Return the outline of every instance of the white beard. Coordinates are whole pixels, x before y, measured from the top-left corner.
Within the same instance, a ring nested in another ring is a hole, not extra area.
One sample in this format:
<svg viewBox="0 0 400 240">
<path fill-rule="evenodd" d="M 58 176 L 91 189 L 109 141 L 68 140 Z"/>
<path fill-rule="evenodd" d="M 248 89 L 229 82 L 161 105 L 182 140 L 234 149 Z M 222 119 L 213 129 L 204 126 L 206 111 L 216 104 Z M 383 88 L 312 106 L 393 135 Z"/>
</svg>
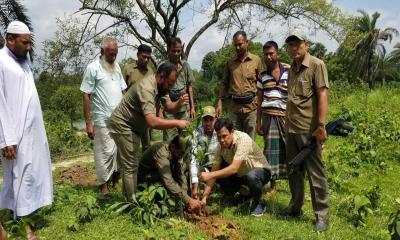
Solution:
<svg viewBox="0 0 400 240">
<path fill-rule="evenodd" d="M 115 62 L 112 64 L 110 64 L 110 63 L 106 61 L 104 56 L 101 56 L 100 58 L 100 62 L 104 70 L 112 75 L 116 73 L 117 71 L 117 67 Z"/>
</svg>

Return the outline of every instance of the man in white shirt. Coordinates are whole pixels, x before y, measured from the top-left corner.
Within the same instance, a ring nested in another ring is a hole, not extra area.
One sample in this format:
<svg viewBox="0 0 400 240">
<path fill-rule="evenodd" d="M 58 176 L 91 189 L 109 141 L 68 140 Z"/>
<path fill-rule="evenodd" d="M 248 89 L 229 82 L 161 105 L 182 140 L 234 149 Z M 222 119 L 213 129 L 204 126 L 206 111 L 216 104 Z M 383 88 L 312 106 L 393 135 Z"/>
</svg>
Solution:
<svg viewBox="0 0 400 240">
<path fill-rule="evenodd" d="M 123 97 L 123 92 L 127 86 L 122 75 L 121 70 L 116 60 L 118 52 L 118 47 L 116 41 L 111 37 L 107 36 L 102 40 L 101 47 L 101 56 L 93 62 L 87 66 L 80 89 L 83 93 L 83 106 L 84 116 L 86 123 L 86 129 L 88 136 L 94 140 L 94 157 L 96 168 L 96 174 L 97 182 L 101 187 L 101 192 L 103 196 L 108 195 L 109 191 L 108 184 L 112 178 L 114 188 L 116 188 L 119 179 L 117 162 L 116 157 L 117 152 L 115 143 L 106 126 L 106 122 Z M 90 101 L 92 101 L 92 109 L 93 123 L 90 112 Z"/>
</svg>

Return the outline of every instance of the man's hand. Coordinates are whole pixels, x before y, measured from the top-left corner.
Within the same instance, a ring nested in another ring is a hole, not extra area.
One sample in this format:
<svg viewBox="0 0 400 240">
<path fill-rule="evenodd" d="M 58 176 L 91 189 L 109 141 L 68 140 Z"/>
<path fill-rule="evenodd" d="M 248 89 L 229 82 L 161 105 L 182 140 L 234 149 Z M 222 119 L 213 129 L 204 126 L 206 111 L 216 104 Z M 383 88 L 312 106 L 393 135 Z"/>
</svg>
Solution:
<svg viewBox="0 0 400 240">
<path fill-rule="evenodd" d="M 91 121 L 87 123 L 86 124 L 86 130 L 87 134 L 90 139 L 93 139 L 95 135 L 94 128 L 92 123 Z"/>
<path fill-rule="evenodd" d="M 220 99 L 219 98 L 217 103 L 216 110 L 216 115 L 215 113 L 216 118 L 220 118 L 222 111 L 222 100 Z"/>
<path fill-rule="evenodd" d="M 201 201 L 201 207 L 204 208 L 206 206 L 207 202 L 207 198 L 208 197 L 204 196 Z"/>
<path fill-rule="evenodd" d="M 327 133 L 325 127 L 321 126 L 320 126 L 313 132 L 312 136 L 315 136 L 317 141 L 319 144 L 323 144 L 326 141 L 327 137 Z"/>
<path fill-rule="evenodd" d="M 185 128 L 189 127 L 190 123 L 189 121 L 185 120 L 176 120 L 177 122 L 177 128 L 181 129 L 185 129 Z"/>
<path fill-rule="evenodd" d="M 202 206 L 201 202 L 200 201 L 200 200 L 195 199 L 191 198 L 188 203 L 188 211 L 191 212 L 195 212 L 199 210 Z"/>
<path fill-rule="evenodd" d="M 257 121 L 256 125 L 257 133 L 261 136 L 263 136 L 264 132 L 263 134 L 263 129 L 261 123 Z"/>
<path fill-rule="evenodd" d="M 204 182 L 206 182 L 211 179 L 211 173 L 209 172 L 201 172 L 199 176 L 199 179 Z"/>
<path fill-rule="evenodd" d="M 11 145 L 13 146 L 6 146 L 6 147 L 2 149 L 2 153 L 3 157 L 4 157 L 9 160 L 12 160 L 16 158 L 16 152 L 17 154 L 16 145 Z"/>
<path fill-rule="evenodd" d="M 189 103 L 189 96 L 188 94 L 184 94 L 182 95 L 181 95 L 178 101 L 179 106 L 181 106 L 188 105 Z"/>
<path fill-rule="evenodd" d="M 191 194 L 192 198 L 197 199 L 199 199 L 199 192 L 198 185 L 199 184 L 196 183 L 192 184 L 192 192 Z"/>
</svg>

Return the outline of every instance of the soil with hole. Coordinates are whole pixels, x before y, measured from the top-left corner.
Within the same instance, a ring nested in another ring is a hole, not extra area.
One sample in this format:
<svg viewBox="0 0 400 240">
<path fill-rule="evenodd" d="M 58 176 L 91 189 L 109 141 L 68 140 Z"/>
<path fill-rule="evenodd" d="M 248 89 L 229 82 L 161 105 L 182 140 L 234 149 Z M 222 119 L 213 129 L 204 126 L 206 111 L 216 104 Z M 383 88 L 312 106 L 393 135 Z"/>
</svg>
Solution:
<svg viewBox="0 0 400 240">
<path fill-rule="evenodd" d="M 240 239 L 239 236 L 239 228 L 238 224 L 232 222 L 227 220 L 221 219 L 219 216 L 208 211 L 204 211 L 200 214 L 190 213 L 185 213 L 186 219 L 194 224 L 198 228 L 214 239 L 225 240 L 236 240 Z"/>
<path fill-rule="evenodd" d="M 78 165 L 74 165 L 76 166 L 72 166 L 67 169 L 61 171 L 60 174 L 60 178 L 63 183 L 68 184 L 79 186 L 91 186 L 96 185 L 96 178 L 95 171 L 84 166 Z"/>
</svg>

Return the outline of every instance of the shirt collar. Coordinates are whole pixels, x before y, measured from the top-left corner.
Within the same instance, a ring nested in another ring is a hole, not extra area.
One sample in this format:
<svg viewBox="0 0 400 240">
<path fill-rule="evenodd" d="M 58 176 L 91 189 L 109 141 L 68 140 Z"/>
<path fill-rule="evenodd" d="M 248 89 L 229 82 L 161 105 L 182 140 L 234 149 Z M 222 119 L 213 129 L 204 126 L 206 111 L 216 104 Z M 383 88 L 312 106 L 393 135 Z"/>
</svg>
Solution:
<svg viewBox="0 0 400 240">
<path fill-rule="evenodd" d="M 232 149 L 236 146 L 238 139 L 237 130 L 234 130 L 233 137 L 233 139 L 231 147 L 228 149 Z"/>
<path fill-rule="evenodd" d="M 310 66 L 310 54 L 307 52 L 304 57 L 302 62 L 301 65 L 307 68 Z M 293 66 L 297 67 L 295 66 L 297 66 L 295 61 L 293 61 L 292 65 L 293 63 Z"/>
<path fill-rule="evenodd" d="M 133 68 L 141 69 L 143 68 L 139 68 L 139 64 L 138 66 L 137 61 L 136 59 L 133 64 Z M 147 64 L 143 70 L 148 71 Z"/>
<path fill-rule="evenodd" d="M 253 54 L 249 52 L 248 52 L 246 57 L 245 58 L 243 62 L 247 61 L 248 60 L 252 60 L 253 56 Z M 239 61 L 240 62 L 241 61 L 237 55 L 235 55 L 235 61 Z"/>
</svg>

